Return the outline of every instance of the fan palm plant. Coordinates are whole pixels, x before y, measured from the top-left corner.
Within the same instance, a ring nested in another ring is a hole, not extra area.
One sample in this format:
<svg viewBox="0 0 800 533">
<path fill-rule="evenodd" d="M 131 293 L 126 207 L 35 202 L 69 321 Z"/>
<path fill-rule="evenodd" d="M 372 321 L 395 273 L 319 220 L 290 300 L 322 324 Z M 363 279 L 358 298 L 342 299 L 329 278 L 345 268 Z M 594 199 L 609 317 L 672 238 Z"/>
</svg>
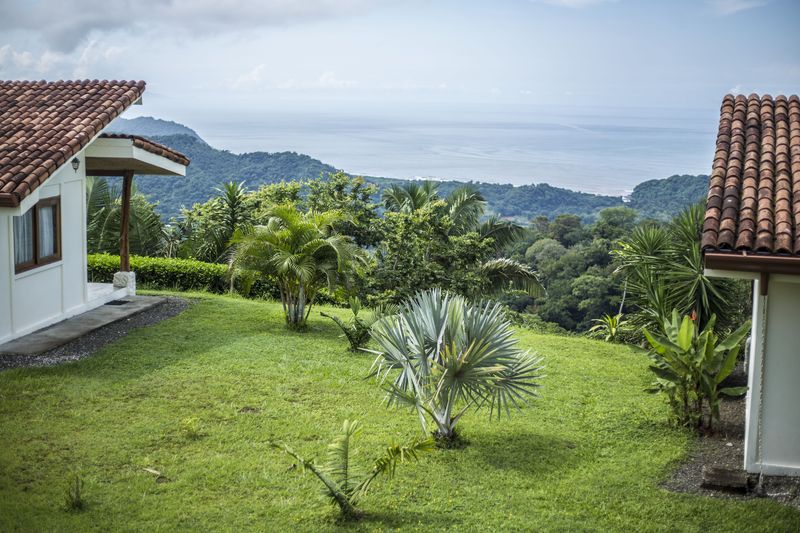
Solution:
<svg viewBox="0 0 800 533">
<path fill-rule="evenodd" d="M 352 439 L 360 433 L 360 427 L 357 421 L 344 420 L 341 432 L 328 446 L 326 462 L 318 464 L 312 459 L 307 461 L 286 444 L 270 442 L 271 446 L 286 453 L 295 459 L 303 471 L 311 472 L 325 485 L 324 493 L 339 509 L 342 516 L 346 518 L 356 517 L 359 513 L 357 507 L 359 501 L 368 491 L 373 481 L 380 475 L 385 475 L 391 479 L 395 472 L 397 464 L 418 459 L 420 454 L 433 449 L 433 440 L 416 438 L 406 445 L 392 444 L 386 447 L 383 454 L 373 464 L 371 470 L 359 472 L 354 469 L 351 462 Z"/>
<path fill-rule="evenodd" d="M 436 425 L 435 436 L 446 443 L 456 438 L 456 426 L 466 411 L 488 406 L 491 415 L 510 414 L 510 406 L 518 408 L 530 397 L 535 397 L 542 369 L 541 360 L 520 349 L 502 309 L 498 303 L 471 303 L 462 297 L 434 289 L 421 292 L 402 305 L 397 315 L 384 318 L 373 325 L 372 336 L 380 348 L 371 372 L 383 384 L 387 384 L 389 405 L 407 405 L 416 409 L 423 432 L 427 432 L 427 418 Z"/>
<path fill-rule="evenodd" d="M 267 212 L 267 225 L 237 229 L 232 240 L 233 252 L 230 263 L 231 270 L 257 271 L 276 280 L 280 293 L 287 324 L 292 328 L 304 328 L 318 291 L 326 285 L 332 291 L 338 286 L 347 285 L 350 276 L 366 263 L 366 255 L 349 237 L 338 234 L 333 228 L 336 223 L 348 220 L 340 211 L 314 212 L 299 212 L 293 205 L 275 206 Z"/>
</svg>

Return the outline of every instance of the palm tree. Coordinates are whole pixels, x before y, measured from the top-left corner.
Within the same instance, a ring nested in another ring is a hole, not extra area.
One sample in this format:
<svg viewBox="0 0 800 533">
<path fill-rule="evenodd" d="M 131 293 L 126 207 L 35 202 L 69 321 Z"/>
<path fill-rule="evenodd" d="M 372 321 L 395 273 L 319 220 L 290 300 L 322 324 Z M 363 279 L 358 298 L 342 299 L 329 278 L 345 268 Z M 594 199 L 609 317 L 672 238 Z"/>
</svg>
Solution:
<svg viewBox="0 0 800 533">
<path fill-rule="evenodd" d="M 402 185 L 392 185 L 383 192 L 382 197 L 382 201 L 386 209 L 390 211 L 404 212 L 409 213 L 421 208 L 429 203 L 438 199 L 437 186 L 434 182 L 425 181 L 420 183 L 416 182 L 409 182 Z"/>
<path fill-rule="evenodd" d="M 456 426 L 463 415 L 471 409 L 488 406 L 491 414 L 510 413 L 510 406 L 519 407 L 535 394 L 541 372 L 540 359 L 520 349 L 500 304 L 484 302 L 474 304 L 462 297 L 433 289 L 421 292 L 403 304 L 398 314 L 381 319 L 373 326 L 372 335 L 379 348 L 372 372 L 383 383 L 390 382 L 387 389 L 390 405 L 407 405 L 416 409 L 422 428 L 426 433 L 427 419 L 431 419 L 436 427 L 435 435 L 445 441 L 452 441 L 456 435 Z"/>
<path fill-rule="evenodd" d="M 318 291 L 326 285 L 331 290 L 340 285 L 347 285 L 349 276 L 366 263 L 366 254 L 348 237 L 336 233 L 333 226 L 348 219 L 340 211 L 314 212 L 301 212 L 291 205 L 275 206 L 267 212 L 267 225 L 237 229 L 232 240 L 233 252 L 230 264 L 232 271 L 255 271 L 275 279 L 279 288 L 287 325 L 292 328 L 304 328 Z"/>
<path fill-rule="evenodd" d="M 118 254 L 120 249 L 120 236 L 122 204 L 120 187 L 110 186 L 106 179 L 88 176 L 86 189 L 87 197 L 87 244 L 89 253 L 107 253 Z M 129 228 L 129 248 L 131 253 L 137 255 L 161 255 L 164 244 L 165 234 L 164 225 L 155 210 L 155 204 L 150 203 L 143 195 L 137 193 L 134 185 L 131 198 Z"/>
</svg>

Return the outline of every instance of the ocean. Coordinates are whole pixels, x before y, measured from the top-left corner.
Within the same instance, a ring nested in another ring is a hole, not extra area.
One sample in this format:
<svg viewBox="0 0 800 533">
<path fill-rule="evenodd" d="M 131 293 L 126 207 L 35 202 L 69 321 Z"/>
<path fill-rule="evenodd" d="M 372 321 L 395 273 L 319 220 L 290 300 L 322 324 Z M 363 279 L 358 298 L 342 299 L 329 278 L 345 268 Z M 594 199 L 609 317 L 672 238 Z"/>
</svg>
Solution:
<svg viewBox="0 0 800 533">
<path fill-rule="evenodd" d="M 707 174 L 711 167 L 718 116 L 717 110 L 638 108 L 495 106 L 427 104 L 383 107 L 374 104 L 362 106 L 322 106 L 262 111 L 205 113 L 189 123 L 210 145 L 239 153 L 257 151 L 292 151 L 303 153 L 351 173 L 383 177 L 469 180 L 516 184 L 545 183 L 574 190 L 611 195 L 627 195 L 639 182 L 679 174 Z"/>
</svg>

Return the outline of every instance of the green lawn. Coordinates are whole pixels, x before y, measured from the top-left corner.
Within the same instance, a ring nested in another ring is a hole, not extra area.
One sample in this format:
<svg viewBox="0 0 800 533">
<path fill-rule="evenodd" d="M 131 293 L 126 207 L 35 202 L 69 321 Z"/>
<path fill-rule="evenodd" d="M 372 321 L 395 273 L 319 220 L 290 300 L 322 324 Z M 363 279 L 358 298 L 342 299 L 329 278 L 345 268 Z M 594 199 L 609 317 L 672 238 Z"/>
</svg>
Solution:
<svg viewBox="0 0 800 533">
<path fill-rule="evenodd" d="M 135 332 L 87 360 L 55 368 L 0 372 L 0 531 L 223 531 L 336 530 L 336 510 L 322 500 L 317 480 L 289 468 L 293 460 L 266 445 L 269 439 L 283 440 L 308 456 L 321 451 L 346 417 L 359 419 L 363 426 L 359 458 L 368 461 L 384 442 L 409 439 L 420 430 L 411 412 L 385 409 L 379 387 L 366 377 L 372 357 L 348 353 L 333 324 L 313 310 L 310 332 L 295 334 L 284 329 L 279 305 L 231 298 L 206 296 L 180 316 Z M 767 500 L 745 502 L 675 494 L 659 489 L 659 483 L 691 445 L 689 434 L 666 425 L 666 408 L 660 400 L 641 392 L 648 379 L 645 361 L 627 349 L 592 341 L 519 332 L 524 344 L 544 356 L 547 368 L 542 398 L 508 420 L 490 421 L 485 412 L 465 416 L 461 428 L 469 447 L 426 454 L 420 463 L 400 466 L 394 481 L 379 480 L 361 506 L 367 517 L 344 527 L 354 529 L 462 530 L 649 531 L 797 531 L 800 513 Z M 62 511 L 67 480 L 77 471 L 82 476 L 88 508 L 82 512 Z M 190 438 L 183 421 L 194 416 L 200 420 L 201 437 Z M 161 471 L 169 480 L 160 484 L 144 467 Z M 244 407 L 258 408 L 259 412 L 239 412 Z"/>
</svg>

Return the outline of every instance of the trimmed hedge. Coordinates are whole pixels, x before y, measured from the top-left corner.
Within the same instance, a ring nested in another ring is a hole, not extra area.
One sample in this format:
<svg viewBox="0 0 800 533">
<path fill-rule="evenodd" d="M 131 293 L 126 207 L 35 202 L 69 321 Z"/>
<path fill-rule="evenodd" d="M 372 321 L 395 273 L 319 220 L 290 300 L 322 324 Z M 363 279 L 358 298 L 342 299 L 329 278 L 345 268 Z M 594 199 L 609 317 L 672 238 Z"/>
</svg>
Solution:
<svg viewBox="0 0 800 533">
<path fill-rule="evenodd" d="M 230 285 L 227 266 L 222 264 L 207 263 L 196 260 L 138 256 L 130 256 L 131 270 L 135 272 L 138 285 L 154 289 L 189 291 L 200 290 L 221 294 L 229 291 Z M 113 274 L 119 271 L 120 261 L 119 256 L 107 254 L 90 254 L 87 259 L 89 280 L 93 282 L 109 283 L 113 281 Z M 277 287 L 269 279 L 259 279 L 253 285 L 248 296 L 276 298 L 280 297 Z M 235 288 L 238 292 L 242 292 L 240 284 L 236 283 Z"/>
</svg>

